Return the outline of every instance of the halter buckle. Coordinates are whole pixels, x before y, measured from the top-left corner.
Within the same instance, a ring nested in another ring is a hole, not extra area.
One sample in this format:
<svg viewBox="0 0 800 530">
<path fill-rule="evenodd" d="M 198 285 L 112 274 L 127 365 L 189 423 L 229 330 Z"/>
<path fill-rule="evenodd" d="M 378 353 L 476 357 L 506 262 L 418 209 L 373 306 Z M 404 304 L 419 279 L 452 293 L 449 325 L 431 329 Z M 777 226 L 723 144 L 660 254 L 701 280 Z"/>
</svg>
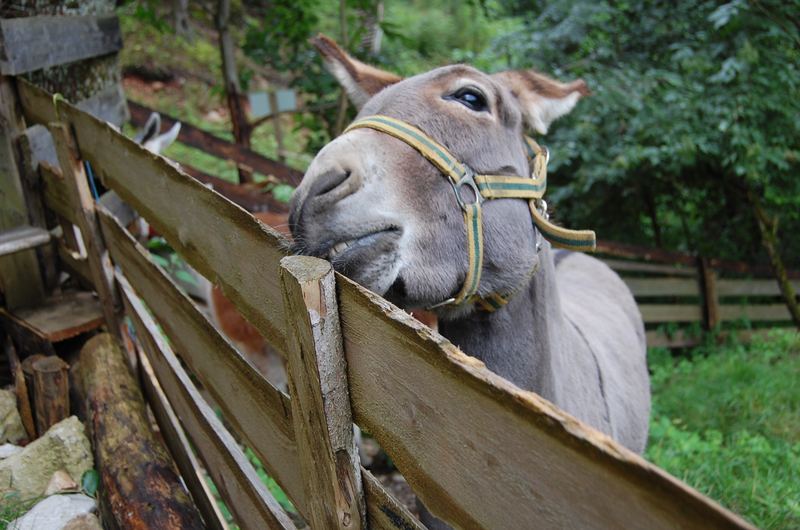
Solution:
<svg viewBox="0 0 800 530">
<path fill-rule="evenodd" d="M 456 182 L 451 179 L 448 179 L 454 191 L 458 204 L 462 210 L 466 211 L 468 206 L 476 204 L 480 205 L 484 201 L 483 197 L 480 193 L 477 185 L 475 181 L 475 172 L 469 167 L 465 166 L 465 174 Z M 465 202 L 461 192 L 462 188 L 466 185 L 471 189 L 475 197 L 475 202 Z"/>
</svg>

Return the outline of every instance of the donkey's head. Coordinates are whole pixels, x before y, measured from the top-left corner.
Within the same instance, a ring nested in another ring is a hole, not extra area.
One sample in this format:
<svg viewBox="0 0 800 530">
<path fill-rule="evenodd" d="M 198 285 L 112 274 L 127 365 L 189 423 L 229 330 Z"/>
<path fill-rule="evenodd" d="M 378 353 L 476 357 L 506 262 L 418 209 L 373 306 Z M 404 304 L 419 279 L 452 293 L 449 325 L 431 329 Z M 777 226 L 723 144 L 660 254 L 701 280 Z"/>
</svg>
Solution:
<svg viewBox="0 0 800 530">
<path fill-rule="evenodd" d="M 298 251 L 330 259 L 337 270 L 404 307 L 428 306 L 453 297 L 462 287 L 468 272 L 467 238 L 464 217 L 450 181 L 416 149 L 400 139 L 367 127 L 348 131 L 319 151 L 294 195 L 290 220 Z M 562 84 L 532 71 L 511 71 L 488 75 L 466 65 L 445 66 L 405 80 L 352 59 L 328 38 L 321 37 L 314 40 L 328 66 L 359 110 L 359 118 L 381 114 L 414 126 L 448 149 L 455 158 L 479 174 L 530 175 L 523 130 L 526 126 L 543 135 L 553 120 L 569 112 L 588 91 L 583 81 Z M 478 293 L 508 292 L 520 286 L 537 263 L 537 236 L 526 201 L 509 199 L 488 201 L 483 204 L 483 267 Z M 453 317 L 464 310 L 446 312 Z M 462 188 L 463 197 L 473 193 Z"/>
</svg>

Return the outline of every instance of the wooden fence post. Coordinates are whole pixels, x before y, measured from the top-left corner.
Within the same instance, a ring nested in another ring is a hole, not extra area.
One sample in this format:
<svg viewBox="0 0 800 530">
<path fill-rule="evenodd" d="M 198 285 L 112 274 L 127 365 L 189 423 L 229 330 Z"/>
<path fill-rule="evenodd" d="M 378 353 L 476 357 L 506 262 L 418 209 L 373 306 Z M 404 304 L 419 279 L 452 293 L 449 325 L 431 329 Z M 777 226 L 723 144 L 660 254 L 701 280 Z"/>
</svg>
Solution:
<svg viewBox="0 0 800 530">
<path fill-rule="evenodd" d="M 717 273 L 711 266 L 708 258 L 703 257 L 699 257 L 697 261 L 698 275 L 700 283 L 704 327 L 707 331 L 715 328 L 720 323 L 719 299 L 717 291 Z"/>
<path fill-rule="evenodd" d="M 293 423 L 310 516 L 310 524 L 313 529 L 353 530 L 366 528 L 366 514 L 359 459 L 355 444 L 345 362 L 335 289 L 335 277 L 328 261 L 305 256 L 292 256 L 281 259 L 281 278 L 286 311 L 288 338 L 287 359 Z"/>
<path fill-rule="evenodd" d="M 16 155 L 16 137 L 22 132 L 24 125 L 17 103 L 17 98 L 11 78 L 0 75 L 0 233 L 24 225 L 30 224 L 29 213 Z M 43 302 L 46 295 L 35 250 L 31 249 L 0 258 L 0 293 L 4 296 L 6 308 L 35 307 Z"/>
<path fill-rule="evenodd" d="M 110 332 L 118 338 L 120 333 L 117 309 L 120 305 L 111 280 L 106 274 L 103 262 L 106 251 L 95 212 L 95 203 L 88 185 L 87 176 L 73 136 L 65 123 L 50 123 L 48 127 L 52 135 L 63 177 L 70 195 L 72 204 L 77 205 L 78 209 L 76 220 L 83 237 L 91 276 L 102 307 L 104 316 Z"/>
</svg>

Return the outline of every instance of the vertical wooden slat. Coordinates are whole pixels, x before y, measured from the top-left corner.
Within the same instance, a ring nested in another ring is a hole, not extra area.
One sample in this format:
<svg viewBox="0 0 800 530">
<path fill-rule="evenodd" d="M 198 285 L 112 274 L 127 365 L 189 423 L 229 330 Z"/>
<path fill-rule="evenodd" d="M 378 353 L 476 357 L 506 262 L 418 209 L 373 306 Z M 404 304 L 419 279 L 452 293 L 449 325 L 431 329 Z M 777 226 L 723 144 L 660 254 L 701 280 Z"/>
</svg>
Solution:
<svg viewBox="0 0 800 530">
<path fill-rule="evenodd" d="M 718 325 L 720 321 L 719 298 L 717 290 L 717 273 L 711 266 L 708 259 L 700 256 L 697 261 L 698 265 L 698 273 L 702 295 L 704 328 L 708 330 L 714 329 Z"/>
<path fill-rule="evenodd" d="M 21 177 L 17 163 L 15 138 L 23 129 L 22 120 L 17 103 L 17 98 L 11 79 L 0 75 L 0 232 L 30 223 Z M 28 250 L 0 258 L 0 291 L 5 299 L 5 305 L 10 309 L 38 306 L 44 299 L 45 291 L 35 250 Z"/>
<path fill-rule="evenodd" d="M 83 237 L 87 252 L 89 266 L 95 289 L 99 297 L 109 331 L 118 336 L 119 330 L 117 308 L 118 304 L 115 298 L 115 293 L 103 267 L 103 256 L 105 248 L 95 212 L 94 200 L 90 192 L 86 174 L 73 137 L 68 127 L 63 123 L 49 123 L 49 129 L 53 138 L 62 173 L 73 204 L 77 205 L 76 220 Z"/>
<path fill-rule="evenodd" d="M 295 530 L 295 525 L 261 481 L 241 448 L 197 390 L 141 301 L 122 276 L 118 275 L 125 305 L 149 361 L 184 428 L 234 516 L 243 529 L 258 529 Z"/>
<path fill-rule="evenodd" d="M 358 454 L 355 445 L 346 370 L 335 290 L 335 278 L 329 262 L 306 256 L 293 256 L 281 259 L 281 276 L 286 314 L 287 330 L 294 330 L 288 337 L 287 357 L 293 422 L 312 528 L 350 530 L 366 528 L 366 514 Z"/>
<path fill-rule="evenodd" d="M 204 520 L 206 527 L 211 530 L 227 530 L 228 526 L 223 517 L 212 494 L 205 481 L 199 463 L 193 453 L 186 436 L 156 377 L 152 367 L 146 355 L 141 354 L 137 357 L 143 391 L 163 435 L 163 439 L 174 459 L 184 481 L 194 501 Z"/>
</svg>

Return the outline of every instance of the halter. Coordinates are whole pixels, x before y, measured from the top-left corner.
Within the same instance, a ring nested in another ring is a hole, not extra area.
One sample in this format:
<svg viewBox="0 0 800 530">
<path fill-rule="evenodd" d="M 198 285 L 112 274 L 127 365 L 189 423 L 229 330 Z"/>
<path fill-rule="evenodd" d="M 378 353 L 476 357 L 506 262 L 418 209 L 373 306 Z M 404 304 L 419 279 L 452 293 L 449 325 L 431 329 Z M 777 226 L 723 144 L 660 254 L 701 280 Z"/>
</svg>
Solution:
<svg viewBox="0 0 800 530">
<path fill-rule="evenodd" d="M 458 203 L 464 214 L 467 236 L 469 262 L 466 278 L 458 294 L 449 299 L 430 307 L 458 306 L 464 303 L 474 303 L 484 310 L 492 312 L 504 306 L 518 289 L 509 293 L 490 293 L 484 297 L 477 295 L 483 264 L 483 229 L 481 204 L 486 200 L 510 198 L 527 200 L 533 221 L 541 234 L 555 246 L 580 251 L 593 251 L 595 247 L 595 232 L 590 230 L 570 230 L 552 224 L 548 219 L 546 202 L 542 198 L 546 190 L 547 168 L 550 153 L 529 137 L 524 137 L 531 171 L 531 177 L 478 174 L 451 154 L 449 150 L 417 128 L 403 121 L 382 115 L 375 115 L 358 120 L 350 125 L 345 132 L 360 128 L 368 128 L 382 132 L 401 140 L 415 149 L 449 179 Z M 465 186 L 472 190 L 474 198 L 469 203 L 461 193 Z M 535 273 L 534 269 L 529 276 Z"/>
</svg>

